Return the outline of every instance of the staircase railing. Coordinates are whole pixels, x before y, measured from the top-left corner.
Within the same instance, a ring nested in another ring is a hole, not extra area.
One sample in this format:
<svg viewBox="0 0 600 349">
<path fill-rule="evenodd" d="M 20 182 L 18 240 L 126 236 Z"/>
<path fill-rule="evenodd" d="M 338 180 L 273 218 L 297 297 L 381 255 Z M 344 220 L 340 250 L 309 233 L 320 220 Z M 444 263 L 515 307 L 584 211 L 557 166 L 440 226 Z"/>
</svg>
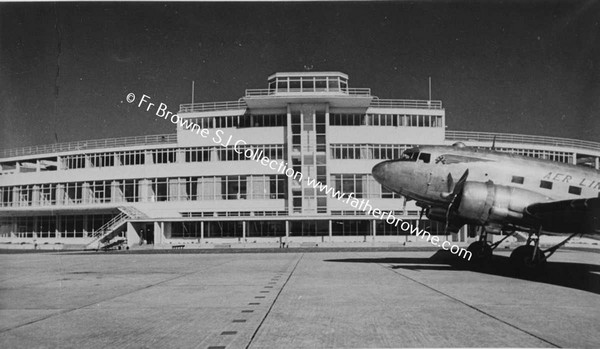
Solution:
<svg viewBox="0 0 600 349">
<path fill-rule="evenodd" d="M 89 246 L 97 242 L 100 243 L 102 239 L 103 239 L 111 234 L 125 222 L 130 219 L 136 219 L 147 218 L 147 215 L 142 212 L 136 208 L 129 206 L 117 207 L 121 212 L 99 228 L 91 233 L 89 237 L 93 240 L 87 245 Z"/>
<path fill-rule="evenodd" d="M 130 216 L 123 212 L 122 212 L 116 216 L 99 228 L 91 233 L 91 237 L 95 239 L 102 237 L 105 233 L 112 231 L 115 228 L 122 224 L 125 220 L 129 218 L 129 217 Z"/>
<path fill-rule="evenodd" d="M 135 219 L 144 218 L 148 218 L 147 215 L 136 208 L 131 206 L 124 206 L 118 208 L 121 212 L 126 214 L 131 218 L 137 218 Z"/>
</svg>

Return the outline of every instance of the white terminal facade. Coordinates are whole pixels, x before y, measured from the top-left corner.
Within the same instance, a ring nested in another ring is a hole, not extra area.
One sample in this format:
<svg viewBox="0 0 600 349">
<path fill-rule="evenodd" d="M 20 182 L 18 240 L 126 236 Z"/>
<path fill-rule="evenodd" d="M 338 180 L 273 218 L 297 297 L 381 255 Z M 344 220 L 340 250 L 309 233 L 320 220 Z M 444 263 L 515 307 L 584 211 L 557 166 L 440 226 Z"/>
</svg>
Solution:
<svg viewBox="0 0 600 349">
<path fill-rule="evenodd" d="M 497 150 L 599 168 L 600 143 L 560 138 L 446 130 L 445 111 L 440 100 L 379 99 L 367 88 L 349 88 L 347 75 L 339 72 L 302 72 L 298 73 L 277 73 L 268 77 L 268 89 L 249 89 L 238 101 L 185 104 L 180 105 L 179 117 L 190 120 L 210 132 L 207 138 L 180 126 L 175 134 L 83 141 L 0 151 L 0 244 L 40 248 L 99 247 L 119 240 L 131 247 L 145 245 L 157 248 L 193 244 L 198 247 L 229 246 L 301 244 L 404 242 L 407 233 L 318 190 L 307 184 L 307 176 L 369 203 L 372 207 L 388 211 L 414 225 L 418 224 L 419 208 L 378 184 L 371 175 L 372 166 L 382 161 L 399 157 L 403 150 L 413 146 L 450 144 L 460 141 L 469 146 L 490 147 L 495 137 Z M 304 174 L 301 182 L 239 154 L 233 146 L 236 139 L 248 143 L 237 150 L 262 151 L 269 159 L 286 162 L 294 171 Z M 425 217 L 420 227 L 443 235 L 443 226 L 430 223 Z M 445 237 L 453 241 L 465 241 L 469 238 L 464 228 L 459 234 Z M 233 142 L 226 148 L 214 141 L 218 129 L 224 144 L 231 135 Z"/>
</svg>

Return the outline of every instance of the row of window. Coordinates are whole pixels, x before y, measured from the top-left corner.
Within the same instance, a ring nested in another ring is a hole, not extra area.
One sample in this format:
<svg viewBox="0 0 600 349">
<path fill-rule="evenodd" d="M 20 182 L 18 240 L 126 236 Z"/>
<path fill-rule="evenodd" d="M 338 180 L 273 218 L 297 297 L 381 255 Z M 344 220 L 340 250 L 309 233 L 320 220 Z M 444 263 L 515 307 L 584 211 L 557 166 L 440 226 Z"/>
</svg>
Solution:
<svg viewBox="0 0 600 349">
<path fill-rule="evenodd" d="M 173 148 L 153 149 L 145 151 L 141 150 L 122 152 L 115 152 L 92 154 L 87 154 L 67 155 L 62 158 L 63 169 L 76 169 L 118 166 L 173 163 L 178 162 L 178 157 L 182 156 L 184 162 L 225 161 L 229 161 L 248 160 L 243 152 L 247 149 L 252 149 L 254 153 L 261 152 L 271 159 L 284 159 L 284 146 L 280 144 L 266 145 L 249 145 L 241 144 L 237 146 L 237 150 L 232 146 L 226 147 L 214 146 L 183 148 Z"/>
<path fill-rule="evenodd" d="M 287 211 L 219 211 L 215 212 L 209 211 L 202 211 L 198 212 L 183 212 L 181 213 L 183 217 L 228 217 L 251 216 L 286 216 L 288 215 Z"/>
<path fill-rule="evenodd" d="M 261 114 L 255 115 L 245 114 L 247 115 L 231 116 L 202 117 L 186 119 L 195 124 L 196 124 L 202 129 L 240 128 L 261 127 L 277 127 L 286 126 L 287 122 L 287 114 L 267 114 L 265 115 Z M 189 127 L 190 130 L 193 127 Z"/>
<path fill-rule="evenodd" d="M 417 127 L 443 127 L 442 115 L 423 115 L 401 114 L 340 114 L 334 113 L 330 115 L 330 125 L 335 126 L 394 126 Z"/>
<path fill-rule="evenodd" d="M 442 115 L 389 114 L 352 114 L 330 113 L 330 125 L 335 126 L 391 126 L 422 127 L 443 127 Z M 286 126 L 287 122 L 287 114 L 272 114 L 270 115 L 251 115 L 229 116 L 205 117 L 192 118 L 188 119 L 193 123 L 204 129 L 208 129 L 262 127 L 273 127 Z M 323 112 L 323 120 L 325 115 Z"/>
<path fill-rule="evenodd" d="M 577 186 L 569 186 L 568 189 L 568 193 L 570 194 L 577 195 L 581 195 L 582 191 L 582 188 Z M 545 189 L 552 190 L 553 188 L 553 182 L 544 180 L 540 180 L 540 182 L 539 187 Z M 511 182 L 517 184 L 524 184 L 525 180 L 525 178 L 521 176 L 512 176 Z M 600 189 L 600 183 L 596 184 L 597 189 Z"/>
<path fill-rule="evenodd" d="M 286 177 L 282 175 L 254 175 L 250 176 L 216 176 L 142 179 L 62 183 L 56 184 L 28 185 L 9 187 L 0 187 L 0 206 L 4 207 L 15 206 L 36 206 L 136 202 L 179 201 L 207 200 L 262 199 L 282 199 L 287 196 Z"/>
<path fill-rule="evenodd" d="M 216 146 L 185 148 L 151 149 L 146 152 L 141 150 L 136 151 L 70 155 L 63 157 L 63 168 L 68 169 L 103 167 L 111 166 L 142 165 L 151 162 L 155 164 L 172 163 L 177 162 L 179 154 L 183 154 L 185 162 L 230 161 L 248 160 L 243 153 L 247 148 L 256 151 L 260 151 L 269 158 L 279 160 L 285 159 L 284 144 L 274 145 L 239 145 L 237 150 L 243 152 L 240 154 L 231 147 L 224 148 Z M 411 147 L 407 145 L 386 144 L 331 144 L 331 159 L 396 159 L 401 157 L 403 151 Z M 571 163 L 573 158 L 572 153 L 556 151 L 506 148 L 500 148 L 499 151 L 539 158 L 565 163 Z M 300 136 L 293 136 L 293 144 L 300 143 Z M 325 136 L 323 135 L 318 137 L 319 144 L 324 142 Z"/>
<path fill-rule="evenodd" d="M 366 216 L 370 215 L 367 211 L 345 210 L 332 210 L 331 213 L 332 216 Z M 402 210 L 393 210 L 387 211 L 386 209 L 386 212 L 391 212 L 392 215 L 399 217 L 406 215 L 411 216 L 417 216 L 421 213 L 417 210 L 407 210 L 403 212 Z"/>
<path fill-rule="evenodd" d="M 184 148 L 185 162 L 197 162 L 220 161 L 237 161 L 250 160 L 246 155 L 246 150 L 251 149 L 253 154 L 259 153 L 267 157 L 272 160 L 282 160 L 286 159 L 283 145 L 277 145 L 262 145 L 258 146 L 254 145 L 238 145 L 237 150 L 232 147 L 222 148 L 224 147 L 206 147 Z"/>
<path fill-rule="evenodd" d="M 289 221 L 289 237 L 314 236 L 367 236 L 373 235 L 373 229 L 372 220 L 324 220 L 317 220 L 307 221 L 297 220 Z M 199 222 L 172 222 L 171 238 L 189 238 L 198 239 L 202 237 L 207 238 L 242 238 L 244 234 L 244 221 L 211 221 Z M 286 222 L 282 220 L 274 221 L 263 220 L 265 221 L 246 221 L 245 234 L 246 238 L 259 237 L 281 237 L 286 236 Z M 381 220 L 375 220 L 375 231 L 378 236 L 395 235 L 408 235 L 408 232 L 404 231 L 398 226 L 391 225 Z M 443 234 L 445 225 L 424 220 L 425 228 L 433 234 Z M 405 220 L 414 225 L 418 224 L 416 220 Z"/>
<path fill-rule="evenodd" d="M 25 217 L 12 217 L 0 218 L 0 236 L 9 237 L 14 234 L 18 237 L 33 237 L 34 232 L 38 238 L 71 237 L 86 237 L 89 233 L 97 230 L 113 218 L 115 215 L 67 215 L 47 216 Z"/>
<path fill-rule="evenodd" d="M 88 154 L 67 155 L 60 159 L 63 169 L 99 168 L 113 166 L 122 166 L 171 163 L 179 162 L 181 156 L 181 162 L 242 161 L 247 159 L 243 152 L 247 149 L 251 149 L 255 152 L 261 152 L 270 159 L 281 160 L 286 159 L 285 146 L 280 144 L 272 145 L 239 145 L 237 150 L 243 153 L 238 153 L 231 147 L 226 148 L 215 146 L 201 147 L 142 150 Z M 411 147 L 407 145 L 384 144 L 331 144 L 331 159 L 396 159 L 402 157 L 402 152 Z M 519 149 L 515 148 L 500 148 L 499 151 L 555 161 L 565 163 L 573 163 L 573 154 L 559 151 Z M 317 135 L 317 151 L 325 151 L 325 135 Z M 293 135 L 293 155 L 300 152 L 300 136 Z M 14 169 L 16 165 L 2 164 L 2 169 Z M 313 151 L 313 147 L 305 146 L 305 151 Z M 56 166 L 51 166 L 45 170 L 51 169 L 56 170 Z M 35 171 L 34 167 L 27 171 Z M 21 172 L 25 172 L 22 168 Z"/>
<path fill-rule="evenodd" d="M 341 90 L 346 91 L 348 85 L 346 79 L 335 76 L 331 76 L 329 77 L 277 77 L 276 79 L 269 81 L 269 92 L 274 92 L 276 91 L 280 93 L 285 92 L 336 92 Z"/>
<path fill-rule="evenodd" d="M 41 238 L 81 238 L 89 236 L 89 233 L 98 229 L 111 219 L 114 215 L 60 215 L 56 216 L 14 217 L 0 218 L 0 237 Z M 333 220 L 289 221 L 289 237 L 310 236 L 328 236 L 331 232 L 331 236 L 350 236 L 373 235 L 372 220 Z M 207 238 L 242 238 L 244 229 L 243 221 L 212 221 L 172 222 L 170 238 L 191 238 L 198 239 L 202 237 Z M 256 237 L 281 237 L 286 235 L 286 222 L 282 220 L 246 221 L 245 234 L 247 238 Z M 399 226 L 390 225 L 381 220 L 375 220 L 375 231 L 378 236 L 391 235 L 407 235 L 407 231 L 402 231 Z M 443 234 L 444 225 L 424 220 L 425 228 L 434 234 Z M 416 226 L 417 220 L 406 220 Z"/>
<path fill-rule="evenodd" d="M 557 151 L 543 150 L 530 149 L 514 148 L 497 148 L 498 151 L 531 157 L 545 159 L 559 162 L 564 163 L 573 163 L 573 153 Z"/>
<path fill-rule="evenodd" d="M 251 200 L 270 199 L 283 199 L 287 197 L 287 178 L 283 175 L 250 175 L 246 176 L 216 176 L 110 180 L 98 181 L 0 187 L 0 207 L 40 206 L 132 202 L 190 201 L 201 200 L 228 200 L 247 199 Z M 384 188 L 369 174 L 332 174 L 329 185 L 335 190 L 345 194 L 354 193 L 354 198 L 399 198 L 400 196 Z M 324 197 L 325 193 L 318 193 L 317 189 L 305 187 L 302 192 L 304 198 Z"/>
<path fill-rule="evenodd" d="M 330 155 L 331 159 L 376 159 L 383 160 L 400 158 L 403 152 L 412 147 L 409 145 L 385 144 L 331 144 L 331 150 Z"/>
<path fill-rule="evenodd" d="M 339 191 L 345 194 L 343 195 L 347 197 L 350 193 L 354 193 L 353 197 L 358 198 L 401 198 L 401 196 L 383 187 L 375 180 L 371 174 L 331 174 L 329 186 L 333 187 L 336 192 Z"/>
</svg>

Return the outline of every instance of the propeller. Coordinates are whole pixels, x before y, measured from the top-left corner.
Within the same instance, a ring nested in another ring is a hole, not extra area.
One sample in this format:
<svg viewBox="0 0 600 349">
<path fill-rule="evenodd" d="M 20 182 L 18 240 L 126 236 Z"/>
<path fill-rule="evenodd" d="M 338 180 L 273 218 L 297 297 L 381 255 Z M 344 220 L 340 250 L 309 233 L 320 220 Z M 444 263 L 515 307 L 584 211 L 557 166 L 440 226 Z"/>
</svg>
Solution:
<svg viewBox="0 0 600 349">
<path fill-rule="evenodd" d="M 467 169 L 460 178 L 459 180 L 454 187 L 451 194 L 453 197 L 452 201 L 453 199 L 461 193 L 464 187 L 464 185 L 467 179 L 469 174 L 469 170 Z"/>
<path fill-rule="evenodd" d="M 451 193 L 454 187 L 454 181 L 451 173 L 449 171 L 447 178 L 447 192 L 450 193 Z"/>
<path fill-rule="evenodd" d="M 451 173 L 448 173 L 447 180 L 447 192 L 443 193 L 440 194 L 442 198 L 447 199 L 453 200 L 456 195 L 461 192 L 465 182 L 468 176 L 468 168 L 463 174 L 457 183 L 455 184 Z"/>
<path fill-rule="evenodd" d="M 458 182 L 453 186 L 452 191 L 447 197 L 451 199 L 446 212 L 446 219 L 445 232 L 447 232 L 449 227 L 450 217 L 451 210 L 456 201 L 461 195 L 469 173 L 469 170 L 467 169 L 460 178 Z M 448 182 L 450 185 L 450 179 L 452 179 L 451 173 L 448 176 L 449 180 Z"/>
</svg>

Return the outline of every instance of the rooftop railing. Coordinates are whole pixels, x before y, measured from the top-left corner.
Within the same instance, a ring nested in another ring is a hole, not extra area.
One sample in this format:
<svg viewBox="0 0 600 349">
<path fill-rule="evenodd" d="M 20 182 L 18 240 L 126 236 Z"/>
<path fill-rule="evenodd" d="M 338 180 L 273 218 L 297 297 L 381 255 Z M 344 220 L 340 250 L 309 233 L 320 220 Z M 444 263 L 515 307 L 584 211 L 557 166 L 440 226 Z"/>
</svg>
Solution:
<svg viewBox="0 0 600 349">
<path fill-rule="evenodd" d="M 242 100 L 237 101 L 217 102 L 180 104 L 179 113 L 192 112 L 199 112 L 218 111 L 225 110 L 246 109 L 247 107 L 246 102 Z"/>
<path fill-rule="evenodd" d="M 374 98 L 371 103 L 370 107 L 389 108 L 397 108 L 420 109 L 442 109 L 442 101 L 438 100 L 416 100 L 394 99 L 382 99 Z"/>
<path fill-rule="evenodd" d="M 63 152 L 80 150 L 106 148 L 133 146 L 159 144 L 170 144 L 177 143 L 177 134 L 161 134 L 159 135 L 139 136 L 131 137 L 113 138 L 71 142 L 18 148 L 0 150 L 0 158 L 5 158 L 17 156 L 23 156 L 41 154 Z"/>
<path fill-rule="evenodd" d="M 600 143 L 596 142 L 571 139 L 555 137 L 515 134 L 484 132 L 460 131 L 454 131 L 446 130 L 445 135 L 446 140 L 455 141 L 464 141 L 485 142 L 491 145 L 495 137 L 496 142 L 515 143 L 541 145 L 568 147 L 586 149 L 600 152 Z"/>
<path fill-rule="evenodd" d="M 275 89 L 246 89 L 245 97 L 275 96 L 273 97 L 282 96 L 288 97 L 290 94 L 299 93 L 324 94 L 341 94 L 361 96 L 371 96 L 371 88 L 338 88 L 334 89 L 320 88 L 316 88 L 290 88 L 289 90 Z"/>
</svg>

